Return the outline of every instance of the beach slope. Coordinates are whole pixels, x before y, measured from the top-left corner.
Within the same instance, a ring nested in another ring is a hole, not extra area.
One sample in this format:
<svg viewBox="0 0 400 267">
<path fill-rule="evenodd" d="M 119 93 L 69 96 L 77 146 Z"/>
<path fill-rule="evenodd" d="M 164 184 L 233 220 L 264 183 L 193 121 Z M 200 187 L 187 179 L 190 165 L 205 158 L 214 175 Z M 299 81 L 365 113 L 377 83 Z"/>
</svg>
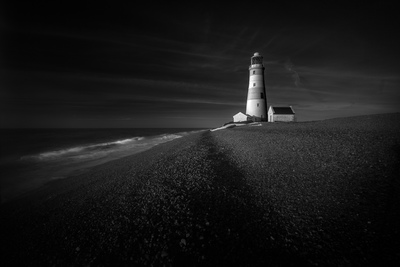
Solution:
<svg viewBox="0 0 400 267">
<path fill-rule="evenodd" d="M 385 114 L 300 123 L 264 123 L 260 126 L 244 126 L 212 132 L 208 131 L 191 135 L 162 144 L 147 151 L 101 165 L 82 175 L 53 182 L 25 197 L 0 206 L 1 226 L 1 265 L 169 265 L 254 266 L 321 265 L 326 266 L 349 265 L 393 265 L 400 261 L 400 184 L 399 180 L 400 152 L 400 114 Z"/>
</svg>

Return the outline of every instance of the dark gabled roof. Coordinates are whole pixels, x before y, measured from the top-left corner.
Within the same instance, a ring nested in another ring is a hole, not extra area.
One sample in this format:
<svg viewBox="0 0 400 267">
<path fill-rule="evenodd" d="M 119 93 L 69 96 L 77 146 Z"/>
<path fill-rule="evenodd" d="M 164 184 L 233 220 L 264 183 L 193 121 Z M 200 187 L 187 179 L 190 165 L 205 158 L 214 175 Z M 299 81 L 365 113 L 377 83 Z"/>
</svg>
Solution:
<svg viewBox="0 0 400 267">
<path fill-rule="evenodd" d="M 275 114 L 284 114 L 282 115 L 290 114 L 294 114 L 294 112 L 291 107 L 276 107 L 272 106 L 274 113 Z"/>
</svg>

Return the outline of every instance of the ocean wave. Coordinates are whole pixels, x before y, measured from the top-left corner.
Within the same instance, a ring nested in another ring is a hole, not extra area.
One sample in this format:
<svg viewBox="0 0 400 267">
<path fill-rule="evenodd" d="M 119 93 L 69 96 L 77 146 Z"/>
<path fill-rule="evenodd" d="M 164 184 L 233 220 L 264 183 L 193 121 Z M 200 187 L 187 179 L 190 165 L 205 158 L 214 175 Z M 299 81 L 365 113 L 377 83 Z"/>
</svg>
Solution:
<svg viewBox="0 0 400 267">
<path fill-rule="evenodd" d="M 143 151 L 156 145 L 170 141 L 198 131 L 193 131 L 191 132 L 182 132 L 170 134 L 167 133 L 153 136 L 139 137 L 133 137 L 131 138 L 102 143 L 85 145 L 45 152 L 33 155 L 29 155 L 21 157 L 20 160 L 31 161 L 60 161 L 64 160 L 74 161 L 91 160 L 103 158 L 112 155 L 115 159 L 119 154 L 122 156 L 132 154 L 138 151 Z"/>
<path fill-rule="evenodd" d="M 34 155 L 30 155 L 21 157 L 21 160 L 53 160 L 61 158 L 80 159 L 87 157 L 94 157 L 97 155 L 105 155 L 107 152 L 99 153 L 97 151 L 109 150 L 109 153 L 113 151 L 115 147 L 128 144 L 137 142 L 146 138 L 144 137 L 134 137 L 129 139 L 117 140 L 115 141 L 96 144 L 93 144 L 57 150 L 45 152 Z"/>
</svg>

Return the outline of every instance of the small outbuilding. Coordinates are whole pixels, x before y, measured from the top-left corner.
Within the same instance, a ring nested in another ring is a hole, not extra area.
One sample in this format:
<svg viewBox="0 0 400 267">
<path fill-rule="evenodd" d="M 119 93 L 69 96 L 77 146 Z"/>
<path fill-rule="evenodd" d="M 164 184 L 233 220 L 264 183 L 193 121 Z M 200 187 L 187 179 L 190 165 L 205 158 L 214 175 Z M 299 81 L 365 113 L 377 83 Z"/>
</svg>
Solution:
<svg viewBox="0 0 400 267">
<path fill-rule="evenodd" d="M 233 122 L 241 122 L 252 121 L 253 118 L 254 117 L 247 114 L 245 114 L 241 112 L 238 113 L 233 116 Z"/>
<path fill-rule="evenodd" d="M 268 112 L 268 121 L 271 122 L 295 122 L 296 120 L 295 113 L 292 107 L 293 106 L 285 107 L 278 107 L 270 106 Z"/>
</svg>

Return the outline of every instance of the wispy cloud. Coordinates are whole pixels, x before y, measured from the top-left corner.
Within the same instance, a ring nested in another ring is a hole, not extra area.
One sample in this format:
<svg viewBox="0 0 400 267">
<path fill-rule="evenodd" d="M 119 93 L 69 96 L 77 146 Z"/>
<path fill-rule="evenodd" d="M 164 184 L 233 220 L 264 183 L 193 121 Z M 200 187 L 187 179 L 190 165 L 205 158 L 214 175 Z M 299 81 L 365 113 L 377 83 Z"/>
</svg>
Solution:
<svg viewBox="0 0 400 267">
<path fill-rule="evenodd" d="M 294 82 L 295 86 L 297 87 L 301 85 L 301 82 L 300 77 L 297 71 L 295 70 L 294 65 L 291 61 L 290 58 L 288 58 L 285 63 L 285 67 L 292 75 Z"/>
</svg>

